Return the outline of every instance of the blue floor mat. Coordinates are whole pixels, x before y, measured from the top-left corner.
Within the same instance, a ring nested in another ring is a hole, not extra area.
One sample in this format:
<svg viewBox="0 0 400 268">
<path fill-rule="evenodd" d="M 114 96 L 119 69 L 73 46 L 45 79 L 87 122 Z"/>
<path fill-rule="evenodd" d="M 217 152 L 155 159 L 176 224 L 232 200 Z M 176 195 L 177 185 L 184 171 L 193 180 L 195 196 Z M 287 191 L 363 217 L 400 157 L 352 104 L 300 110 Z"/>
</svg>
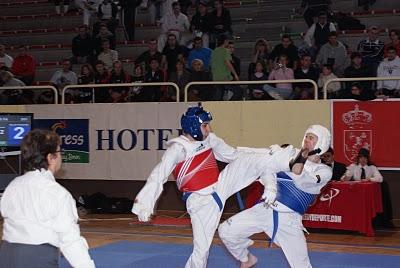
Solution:
<svg viewBox="0 0 400 268">
<path fill-rule="evenodd" d="M 121 241 L 104 246 L 92 249 L 90 253 L 96 264 L 96 268 L 167 268 L 171 267 L 176 268 L 183 267 L 192 250 L 192 246 L 184 244 L 174 244 L 152 243 Z M 369 254 L 334 253 L 322 252 L 310 252 L 310 257 L 313 267 L 324 268 L 387 268 L 400 267 L 400 256 Z M 282 251 L 276 248 L 272 249 L 268 248 L 254 248 L 250 250 L 259 260 L 255 267 L 264 267 L 285 268 L 289 267 Z M 214 245 L 211 249 L 208 265 L 208 268 L 235 267 L 239 266 L 237 261 L 228 253 L 224 247 Z M 61 259 L 60 268 L 65 268 L 70 267 L 64 259 Z"/>
</svg>

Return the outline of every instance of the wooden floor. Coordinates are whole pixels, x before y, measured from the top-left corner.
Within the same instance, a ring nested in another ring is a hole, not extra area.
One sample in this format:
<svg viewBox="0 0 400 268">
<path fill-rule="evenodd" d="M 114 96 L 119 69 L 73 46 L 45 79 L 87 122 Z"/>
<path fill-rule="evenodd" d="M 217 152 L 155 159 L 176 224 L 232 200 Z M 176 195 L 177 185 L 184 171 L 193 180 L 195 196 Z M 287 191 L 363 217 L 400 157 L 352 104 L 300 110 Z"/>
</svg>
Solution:
<svg viewBox="0 0 400 268">
<path fill-rule="evenodd" d="M 145 225 L 131 224 L 136 219 L 133 214 L 110 215 L 102 214 L 91 214 L 81 217 L 80 225 L 82 234 L 87 240 L 91 248 L 102 246 L 111 243 L 119 241 L 136 241 L 162 243 L 192 244 L 192 230 L 188 227 L 183 228 L 171 227 L 158 227 Z M 306 236 L 309 250 L 329 252 L 335 252 L 373 254 L 400 255 L 400 228 L 383 230 L 376 230 L 376 237 L 369 237 L 353 232 L 325 230 L 307 230 L 311 233 Z M 254 247 L 267 247 L 266 237 L 263 233 L 253 236 L 255 242 Z M 179 216 L 182 212 L 161 211 L 159 215 L 175 217 Z M 217 234 L 214 239 L 214 244 L 221 244 Z M 231 216 L 224 214 L 223 219 Z M 2 221 L 0 221 L 0 227 L 2 230 Z"/>
<path fill-rule="evenodd" d="M 164 227 L 160 227 L 132 224 L 134 217 L 128 214 L 123 215 L 89 215 L 82 219 L 80 223 L 82 234 L 88 240 L 90 247 L 96 247 L 123 240 L 128 241 L 141 241 L 163 243 L 192 244 L 192 233 L 190 228 Z M 384 230 L 377 230 L 375 237 L 368 237 L 354 232 L 319 230 L 308 230 L 310 234 L 306 235 L 308 243 L 309 250 L 332 252 L 336 252 L 374 254 L 400 255 L 400 228 Z M 253 237 L 255 241 L 254 247 L 267 247 L 266 235 L 260 234 Z M 221 244 L 217 234 L 214 239 L 214 244 Z M 171 212 L 164 212 L 164 215 L 171 215 Z M 158 213 L 163 215 L 163 212 Z M 230 215 L 223 215 L 227 217 Z"/>
</svg>

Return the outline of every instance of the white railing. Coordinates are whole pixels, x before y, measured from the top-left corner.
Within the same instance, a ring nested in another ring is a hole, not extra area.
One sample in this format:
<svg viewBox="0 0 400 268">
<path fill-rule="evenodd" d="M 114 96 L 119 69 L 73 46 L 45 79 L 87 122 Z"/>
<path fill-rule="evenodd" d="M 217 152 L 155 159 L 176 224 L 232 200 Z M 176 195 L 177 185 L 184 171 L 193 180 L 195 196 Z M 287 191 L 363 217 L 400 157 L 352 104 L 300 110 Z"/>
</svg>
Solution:
<svg viewBox="0 0 400 268">
<path fill-rule="evenodd" d="M 311 83 L 314 88 L 314 99 L 317 100 L 318 98 L 318 87 L 315 81 L 308 79 L 296 79 L 292 80 L 271 80 L 249 81 L 207 81 L 191 82 L 186 85 L 184 89 L 184 101 L 187 102 L 187 96 L 189 87 L 195 85 L 238 85 L 243 84 L 247 85 L 262 84 L 267 84 L 288 83 Z"/>
<path fill-rule="evenodd" d="M 323 87 L 323 98 L 326 99 L 327 99 L 327 88 L 330 83 L 335 82 L 353 82 L 372 81 L 391 80 L 400 80 L 400 76 L 394 76 L 392 77 L 368 77 L 350 78 L 338 78 L 330 79 L 327 81 L 325 83 Z"/>
<path fill-rule="evenodd" d="M 153 82 L 149 83 L 145 82 L 147 83 L 130 83 L 108 84 L 97 84 L 75 85 L 69 85 L 64 87 L 62 91 L 62 104 L 66 103 L 65 102 L 65 94 L 67 90 L 71 90 L 85 88 L 92 89 L 94 93 L 96 87 L 97 88 L 102 88 L 106 87 L 110 88 L 121 87 L 139 87 L 160 86 L 171 86 L 175 88 L 176 92 L 176 102 L 179 102 L 179 95 L 180 91 L 178 86 L 174 83 L 170 82 Z M 92 94 L 93 96 L 93 103 L 94 101 L 94 95 L 96 94 Z"/>
<path fill-rule="evenodd" d="M 43 85 L 45 86 L 25 86 L 7 87 L 0 87 L 0 90 L 10 90 L 14 89 L 29 90 L 27 89 L 36 90 L 43 90 L 50 89 L 54 94 L 54 104 L 57 104 L 58 102 L 58 90 L 53 86 L 47 85 Z"/>
</svg>

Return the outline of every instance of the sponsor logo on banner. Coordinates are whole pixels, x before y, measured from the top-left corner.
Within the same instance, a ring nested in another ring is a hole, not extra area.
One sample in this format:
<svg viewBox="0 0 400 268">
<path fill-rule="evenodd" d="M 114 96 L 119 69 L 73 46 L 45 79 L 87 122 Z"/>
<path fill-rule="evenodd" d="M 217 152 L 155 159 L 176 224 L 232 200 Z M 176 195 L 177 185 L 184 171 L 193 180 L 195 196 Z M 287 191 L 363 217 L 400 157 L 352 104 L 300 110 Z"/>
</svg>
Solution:
<svg viewBox="0 0 400 268">
<path fill-rule="evenodd" d="M 89 119 L 36 119 L 34 125 L 35 123 L 35 128 L 48 129 L 55 132 L 60 136 L 61 140 L 62 157 L 64 163 L 89 163 Z"/>
<path fill-rule="evenodd" d="M 166 142 L 169 140 L 182 134 L 182 129 L 131 129 L 125 128 L 127 129 L 96 129 L 97 137 L 97 143 L 96 150 L 101 151 L 105 150 L 107 151 L 120 150 L 125 151 L 140 150 L 144 151 L 159 150 L 166 150 Z"/>
<path fill-rule="evenodd" d="M 329 207 L 331 204 L 332 199 L 336 197 L 340 192 L 340 190 L 335 188 L 331 188 L 330 187 L 329 192 L 325 192 L 321 194 L 320 199 L 320 201 L 324 202 L 325 201 L 329 201 Z"/>
<path fill-rule="evenodd" d="M 358 104 L 354 105 L 354 109 L 346 112 L 341 115 L 342 120 L 345 125 L 347 129 L 343 129 L 344 144 L 344 154 L 347 160 L 351 162 L 355 162 L 359 151 L 362 147 L 368 149 L 372 154 L 372 140 L 373 134 L 371 125 L 373 121 L 372 114 L 366 111 L 361 110 Z"/>
</svg>

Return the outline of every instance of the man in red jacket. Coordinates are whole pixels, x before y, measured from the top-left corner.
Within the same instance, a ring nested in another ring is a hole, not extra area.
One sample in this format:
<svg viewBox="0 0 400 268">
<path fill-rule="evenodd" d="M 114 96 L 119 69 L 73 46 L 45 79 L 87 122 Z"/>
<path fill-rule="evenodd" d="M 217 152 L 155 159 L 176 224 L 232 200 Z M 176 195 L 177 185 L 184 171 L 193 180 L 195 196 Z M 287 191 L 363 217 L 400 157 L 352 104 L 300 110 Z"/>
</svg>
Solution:
<svg viewBox="0 0 400 268">
<path fill-rule="evenodd" d="M 19 54 L 14 60 L 11 70 L 14 75 L 19 79 L 23 81 L 27 86 L 32 84 L 34 80 L 36 69 L 36 64 L 35 60 L 32 56 L 27 53 L 27 47 L 25 46 L 20 46 L 19 49 Z"/>
</svg>

